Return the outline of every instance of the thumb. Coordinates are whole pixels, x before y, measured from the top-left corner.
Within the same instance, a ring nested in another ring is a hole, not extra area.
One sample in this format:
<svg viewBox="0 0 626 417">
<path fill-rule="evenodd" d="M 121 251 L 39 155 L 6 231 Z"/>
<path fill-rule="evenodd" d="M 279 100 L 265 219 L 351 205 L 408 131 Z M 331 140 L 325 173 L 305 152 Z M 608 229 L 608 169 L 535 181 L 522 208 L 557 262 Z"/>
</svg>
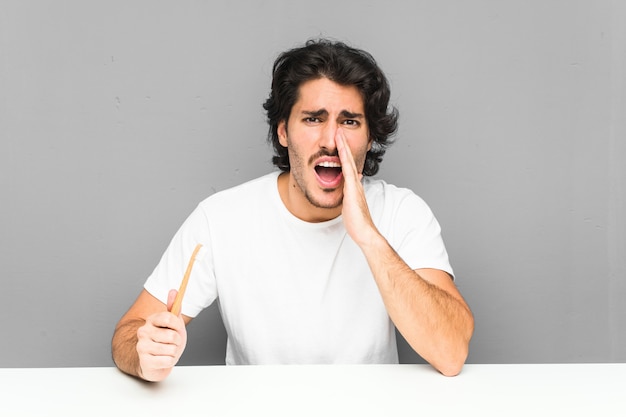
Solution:
<svg viewBox="0 0 626 417">
<path fill-rule="evenodd" d="M 178 291 L 174 289 L 171 289 L 168 294 L 167 305 L 167 311 L 170 312 L 173 306 L 174 301 L 178 293 Z"/>
</svg>

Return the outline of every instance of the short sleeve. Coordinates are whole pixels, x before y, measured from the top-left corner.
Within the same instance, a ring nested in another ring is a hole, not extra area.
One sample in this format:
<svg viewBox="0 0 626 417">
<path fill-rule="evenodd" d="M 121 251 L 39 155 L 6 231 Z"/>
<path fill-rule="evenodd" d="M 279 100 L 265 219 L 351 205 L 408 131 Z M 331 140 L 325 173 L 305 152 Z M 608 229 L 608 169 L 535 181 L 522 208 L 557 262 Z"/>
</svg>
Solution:
<svg viewBox="0 0 626 417">
<path fill-rule="evenodd" d="M 178 289 L 186 270 L 194 249 L 199 242 L 203 246 L 196 256 L 183 301 L 182 313 L 193 318 L 203 309 L 209 306 L 217 297 L 216 282 L 213 267 L 212 252 L 209 225 L 205 214 L 200 204 L 190 215 L 175 234 L 155 269 L 144 284 L 144 288 L 151 294 L 166 304 L 169 290 Z"/>
<path fill-rule="evenodd" d="M 366 179 L 364 184 L 371 214 L 374 221 L 379 230 L 398 254 L 411 269 L 419 269 L 426 268 L 442 270 L 454 276 L 442 237 L 440 225 L 427 203 L 410 189 L 397 187 L 382 180 Z"/>
<path fill-rule="evenodd" d="M 402 258 L 412 269 L 429 268 L 442 270 L 454 276 L 447 252 L 442 238 L 440 225 L 430 208 L 421 198 L 410 191 L 403 196 L 397 208 L 393 224 L 394 234 L 397 238 L 396 250 Z"/>
</svg>

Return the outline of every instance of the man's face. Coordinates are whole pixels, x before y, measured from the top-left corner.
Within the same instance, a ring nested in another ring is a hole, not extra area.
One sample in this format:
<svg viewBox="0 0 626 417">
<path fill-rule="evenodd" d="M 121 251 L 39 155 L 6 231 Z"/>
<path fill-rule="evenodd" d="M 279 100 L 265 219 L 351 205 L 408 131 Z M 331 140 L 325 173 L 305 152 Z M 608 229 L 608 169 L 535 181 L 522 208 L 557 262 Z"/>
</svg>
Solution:
<svg viewBox="0 0 626 417">
<path fill-rule="evenodd" d="M 343 177 L 335 140 L 340 129 L 354 156 L 357 169 L 362 172 L 366 154 L 371 146 L 362 97 L 356 87 L 340 85 L 325 78 L 321 78 L 303 83 L 299 89 L 299 98 L 292 108 L 288 121 L 279 123 L 278 130 L 280 144 L 288 148 L 290 165 L 289 186 L 286 190 L 281 190 L 281 196 L 290 211 L 302 219 L 308 221 L 321 221 L 333 218 L 340 214 L 343 197 Z"/>
</svg>

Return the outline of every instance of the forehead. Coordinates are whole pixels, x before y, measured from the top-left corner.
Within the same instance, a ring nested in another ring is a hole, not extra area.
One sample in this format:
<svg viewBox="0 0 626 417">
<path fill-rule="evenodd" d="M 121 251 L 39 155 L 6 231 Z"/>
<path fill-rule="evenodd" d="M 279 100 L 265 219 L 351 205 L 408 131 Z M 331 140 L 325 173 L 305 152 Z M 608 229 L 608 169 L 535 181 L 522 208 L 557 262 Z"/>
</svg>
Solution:
<svg viewBox="0 0 626 417">
<path fill-rule="evenodd" d="M 320 78 L 303 82 L 299 87 L 298 98 L 292 110 L 299 111 L 313 111 L 321 109 L 325 109 L 330 113 L 345 111 L 356 113 L 364 113 L 364 104 L 362 96 L 357 87 L 353 85 L 342 85 L 330 80 L 326 78 Z"/>
</svg>

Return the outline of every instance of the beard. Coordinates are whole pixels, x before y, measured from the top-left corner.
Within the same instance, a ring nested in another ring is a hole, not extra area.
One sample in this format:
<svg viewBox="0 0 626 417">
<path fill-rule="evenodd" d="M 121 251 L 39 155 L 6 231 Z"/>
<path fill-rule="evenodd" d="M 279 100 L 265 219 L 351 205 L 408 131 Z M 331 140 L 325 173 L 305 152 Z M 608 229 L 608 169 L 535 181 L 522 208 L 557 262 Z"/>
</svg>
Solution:
<svg viewBox="0 0 626 417">
<path fill-rule="evenodd" d="M 304 197 L 313 207 L 323 209 L 335 209 L 342 206 L 343 200 L 343 192 L 341 191 L 340 195 L 335 198 L 331 197 L 333 193 L 337 193 L 337 189 L 317 189 L 314 176 L 309 177 L 312 179 L 311 184 L 307 184 L 305 173 L 311 166 L 314 161 L 323 156 L 337 156 L 337 152 L 332 152 L 323 149 L 308 159 L 308 164 L 304 162 L 307 160 L 300 155 L 291 146 L 290 151 L 290 172 L 297 186 Z"/>
<path fill-rule="evenodd" d="M 327 202 L 323 202 L 313 196 L 309 193 L 307 189 L 303 188 L 299 185 L 305 197 L 309 203 L 313 206 L 317 208 L 326 209 L 333 209 L 337 208 L 341 206 L 343 202 L 343 195 L 337 199 L 333 201 L 333 200 Z M 335 190 L 331 190 L 323 189 L 322 192 L 330 194 L 331 192 L 335 192 Z"/>
</svg>

